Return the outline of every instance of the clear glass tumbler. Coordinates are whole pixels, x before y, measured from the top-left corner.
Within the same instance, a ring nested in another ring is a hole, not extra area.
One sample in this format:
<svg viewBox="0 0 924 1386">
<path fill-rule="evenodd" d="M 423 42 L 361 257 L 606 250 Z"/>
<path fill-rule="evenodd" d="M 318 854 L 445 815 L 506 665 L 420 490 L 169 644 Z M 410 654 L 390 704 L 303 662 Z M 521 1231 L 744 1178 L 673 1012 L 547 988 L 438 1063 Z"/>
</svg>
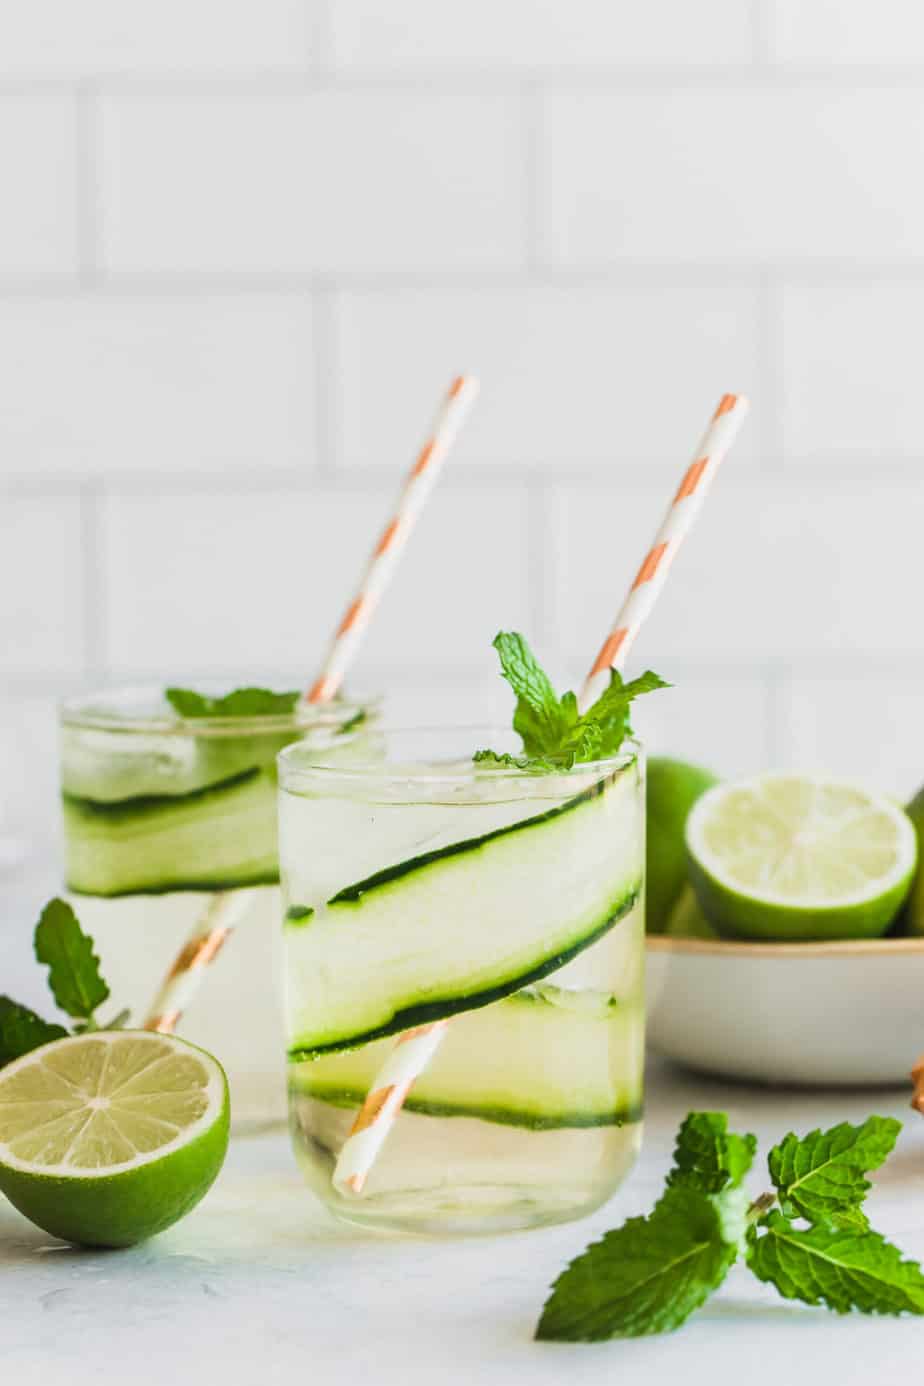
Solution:
<svg viewBox="0 0 924 1386">
<path fill-rule="evenodd" d="M 124 688 L 67 701 L 60 710 L 61 779 L 67 888 L 83 925 L 93 937 L 116 1005 L 131 1008 L 133 1023 L 140 1024 L 165 975 L 215 891 L 259 886 L 232 940 L 209 974 L 182 1024 L 180 1033 L 217 1055 L 229 1074 L 235 1127 L 285 1120 L 285 1085 L 278 997 L 279 915 L 275 757 L 283 746 L 321 731 L 332 733 L 355 717 L 360 707 L 336 703 L 320 708 L 302 706 L 283 716 L 179 718 L 158 688 Z M 377 706 L 371 701 L 359 705 L 370 714 Z M 205 694 L 222 690 L 197 684 Z"/>
<path fill-rule="evenodd" d="M 292 745 L 280 755 L 280 861 L 284 907 L 284 966 L 291 1130 L 297 1155 L 310 1186 L 333 1212 L 354 1222 L 433 1233 L 490 1232 L 564 1221 L 588 1213 L 612 1196 L 634 1161 L 640 1143 L 644 1048 L 644 765 L 640 746 L 627 743 L 617 757 L 555 773 L 486 768 L 471 759 L 478 746 L 514 750 L 509 733 L 469 728 L 394 732 L 378 729 L 357 748 Z M 351 1126 L 398 1034 L 443 1017 L 450 1018 L 437 1052 L 415 1082 L 359 1194 L 337 1191 L 332 1175 Z"/>
</svg>

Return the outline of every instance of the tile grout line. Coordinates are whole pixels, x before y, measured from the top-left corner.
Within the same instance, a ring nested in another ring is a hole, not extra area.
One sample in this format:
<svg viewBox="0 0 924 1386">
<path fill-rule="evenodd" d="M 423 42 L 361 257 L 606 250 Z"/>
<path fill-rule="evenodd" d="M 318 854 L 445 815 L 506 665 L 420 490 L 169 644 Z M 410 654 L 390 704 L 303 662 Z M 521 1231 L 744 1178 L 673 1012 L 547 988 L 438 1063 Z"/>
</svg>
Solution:
<svg viewBox="0 0 924 1386">
<path fill-rule="evenodd" d="M 513 65 L 487 62 L 464 63 L 434 59 L 425 66 L 336 66 L 331 25 L 323 5 L 307 28 L 316 48 L 302 67 L 259 67 L 222 71 L 177 71 L 155 68 L 143 73 L 91 72 L 85 79 L 118 96 L 138 91 L 166 97 L 177 92 L 261 94 L 335 89 L 352 94 L 400 90 L 420 92 L 469 92 L 474 96 L 510 88 L 523 80 L 562 90 L 635 90 L 748 86 L 753 84 L 782 90 L 812 85 L 821 90 L 918 89 L 924 76 L 924 60 L 861 62 L 785 61 L 776 57 L 772 24 L 764 21 L 758 0 L 751 0 L 752 20 L 751 56 L 727 62 L 673 63 L 649 59 Z M 27 91 L 60 89 L 70 79 L 53 74 L 31 77 L 0 76 L 0 99 Z"/>
<path fill-rule="evenodd" d="M 106 469 L 77 476 L 51 470 L 39 475 L 9 475 L 0 482 L 0 497 L 38 496 L 78 496 L 85 486 L 102 486 L 114 495 L 212 496 L 225 494 L 260 495 L 307 492 L 317 485 L 322 492 L 340 494 L 362 491 L 383 496 L 393 480 L 387 468 L 379 464 L 327 465 L 307 469 L 297 464 L 256 473 L 247 464 L 219 471 L 141 471 L 125 474 Z M 625 488 L 644 495 L 663 494 L 664 486 L 676 472 L 677 457 L 666 454 L 641 462 L 626 463 L 615 474 L 612 465 L 598 459 L 564 459 L 559 463 L 511 463 L 500 457 L 453 464 L 451 485 L 463 492 L 488 491 L 493 484 L 515 488 L 533 485 L 541 488 L 568 487 L 578 492 L 588 487 L 597 492 Z M 845 455 L 794 456 L 787 462 L 766 469 L 759 461 L 745 463 L 722 485 L 734 485 L 744 491 L 785 483 L 798 488 L 799 492 L 829 492 L 833 482 L 845 485 L 893 485 L 902 489 L 921 482 L 921 454 L 877 455 L 872 463 L 868 449 L 853 459 Z"/>
<path fill-rule="evenodd" d="M 323 479 L 342 472 L 337 463 L 339 430 L 337 417 L 336 364 L 338 349 L 334 297 L 332 289 L 314 289 L 311 295 L 313 322 L 312 340 L 313 352 L 316 457 L 312 473 Z"/>
<path fill-rule="evenodd" d="M 546 505 L 546 487 L 540 482 L 532 480 L 527 483 L 526 494 L 527 537 L 526 556 L 528 595 L 528 617 L 530 628 L 527 636 L 531 643 L 542 645 L 546 644 L 549 609 L 547 582 L 548 523 Z"/>
<path fill-rule="evenodd" d="M 317 79 L 328 80 L 334 76 L 335 68 L 335 60 L 332 0 L 301 0 L 313 18 L 309 23 L 314 49 L 313 61 L 309 54 L 313 73 Z"/>
<path fill-rule="evenodd" d="M 526 268 L 529 273 L 535 272 L 541 266 L 540 245 L 540 160 L 541 92 L 538 82 L 527 79 L 520 87 L 520 104 L 522 124 L 523 154 L 523 188 L 524 244 Z"/>
<path fill-rule="evenodd" d="M 754 284 L 755 275 L 783 276 L 802 287 L 858 287 L 912 283 L 918 287 L 924 279 L 924 259 L 878 258 L 815 261 L 796 257 L 732 261 L 639 260 L 632 258 L 570 266 L 541 263 L 525 268 L 454 268 L 450 266 L 420 272 L 384 268 L 378 271 L 235 271 L 225 272 L 179 271 L 107 272 L 99 288 L 114 302 L 122 296 L 186 301 L 218 294 L 243 298 L 253 295 L 282 296 L 319 290 L 348 294 L 402 294 L 410 292 L 466 292 L 488 296 L 501 290 L 518 290 L 526 293 L 554 289 L 612 291 L 629 289 L 652 292 L 676 286 L 709 290 L 736 290 Z M 0 301 L 75 299 L 77 292 L 72 274 L 67 272 L 20 276 L 0 273 Z"/>
<path fill-rule="evenodd" d="M 758 311 L 757 334 L 758 380 L 764 392 L 763 398 L 754 401 L 759 427 L 760 470 L 780 478 L 785 474 L 785 443 L 783 405 L 783 347 L 781 285 L 777 276 L 770 270 L 758 276 Z"/>
<path fill-rule="evenodd" d="M 82 571 L 85 674 L 95 681 L 101 680 L 105 669 L 106 632 L 105 627 L 105 604 L 106 578 L 102 553 L 101 504 L 104 491 L 98 483 L 83 483 L 80 492 L 80 532 Z"/>
<path fill-rule="evenodd" d="M 751 0 L 750 17 L 752 44 L 752 59 L 757 68 L 773 69 L 776 65 L 775 61 L 774 22 L 770 6 L 763 0 Z"/>
<path fill-rule="evenodd" d="M 77 85 L 75 134 L 76 146 L 76 206 L 78 262 L 78 282 L 82 288 L 94 287 L 100 280 L 100 245 L 101 211 L 98 172 L 97 147 L 99 134 L 98 123 L 97 90 L 92 82 L 82 80 Z"/>
<path fill-rule="evenodd" d="M 791 675 L 788 661 L 781 661 L 777 664 L 772 664 L 764 670 L 763 683 L 765 702 L 765 748 L 767 756 L 767 764 L 773 767 L 781 767 L 787 765 L 786 750 L 788 738 L 784 733 L 784 699 Z"/>
</svg>

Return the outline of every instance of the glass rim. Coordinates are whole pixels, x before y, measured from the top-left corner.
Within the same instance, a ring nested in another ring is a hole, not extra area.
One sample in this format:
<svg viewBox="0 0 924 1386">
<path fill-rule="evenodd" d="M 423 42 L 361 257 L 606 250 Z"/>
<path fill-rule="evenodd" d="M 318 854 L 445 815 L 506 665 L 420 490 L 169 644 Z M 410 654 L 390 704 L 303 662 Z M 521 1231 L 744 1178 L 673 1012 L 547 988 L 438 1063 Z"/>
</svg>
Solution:
<svg viewBox="0 0 924 1386">
<path fill-rule="evenodd" d="M 474 772 L 483 783 L 498 784 L 505 781 L 552 784 L 577 778 L 611 774 L 628 768 L 640 760 L 644 749 L 638 737 L 627 735 L 617 753 L 596 760 L 577 762 L 571 767 L 539 772 L 515 766 L 491 766 L 469 759 L 459 764 L 459 757 L 445 761 L 420 759 L 352 761 L 348 763 L 324 761 L 332 750 L 340 752 L 363 733 L 357 732 L 338 736 L 336 742 L 315 743 L 297 742 L 281 750 L 276 758 L 281 789 L 293 788 L 308 779 L 333 784 L 340 781 L 354 785 L 378 785 L 387 784 L 411 787 L 418 785 L 472 785 Z M 471 734 L 472 751 L 501 737 L 509 737 L 512 729 L 482 724 L 393 725 L 376 723 L 376 734 L 385 737 L 410 736 L 421 737 Z"/>
<path fill-rule="evenodd" d="M 141 694 L 163 696 L 165 684 L 125 684 L 67 697 L 58 702 L 58 725 L 68 728 L 137 735 L 222 736 L 265 734 L 337 725 L 353 717 L 378 712 L 384 695 L 373 694 L 313 704 L 300 700 L 291 712 L 258 715 L 183 718 L 179 713 L 140 713 L 136 716 L 104 708 L 106 702 Z M 210 679 L 190 680 L 206 688 Z"/>
</svg>

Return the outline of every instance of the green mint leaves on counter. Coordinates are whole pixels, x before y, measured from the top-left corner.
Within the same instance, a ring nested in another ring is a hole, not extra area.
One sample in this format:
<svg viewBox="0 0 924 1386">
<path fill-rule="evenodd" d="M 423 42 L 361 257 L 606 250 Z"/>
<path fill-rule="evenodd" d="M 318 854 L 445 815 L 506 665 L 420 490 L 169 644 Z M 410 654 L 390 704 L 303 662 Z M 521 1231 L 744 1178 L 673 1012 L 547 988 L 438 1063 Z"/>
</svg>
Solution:
<svg viewBox="0 0 924 1386">
<path fill-rule="evenodd" d="M 721 1113 L 691 1113 L 681 1128 L 666 1189 L 648 1218 L 635 1217 L 593 1244 L 564 1271 L 554 1285 L 537 1327 L 536 1338 L 548 1340 L 591 1341 L 648 1335 L 676 1330 L 718 1288 L 738 1256 L 747 1227 L 747 1198 L 740 1183 L 750 1166 L 756 1139 L 727 1133 L 727 1118 Z"/>
<path fill-rule="evenodd" d="M 674 1166 L 667 1177 L 667 1187 L 684 1186 L 694 1188 L 708 1194 L 718 1194 L 730 1187 L 737 1188 L 751 1167 L 756 1150 L 756 1138 L 750 1134 L 743 1136 L 728 1131 L 728 1119 L 724 1113 L 694 1112 L 688 1115 L 680 1129 L 674 1153 Z"/>
<path fill-rule="evenodd" d="M 738 1254 L 737 1243 L 726 1239 L 716 1201 L 696 1190 L 677 1187 L 666 1192 L 649 1218 L 630 1218 L 621 1228 L 607 1233 L 572 1263 L 555 1284 L 535 1334 L 541 1340 L 598 1341 L 616 1337 L 642 1336 L 675 1330 L 699 1307 L 722 1281 Z"/>
<path fill-rule="evenodd" d="M 774 1285 L 782 1296 L 812 1305 L 822 1304 L 840 1314 L 854 1310 L 871 1314 L 924 1314 L 924 1277 L 918 1263 L 903 1260 L 899 1250 L 874 1231 L 855 1232 L 822 1224 L 799 1229 L 781 1213 L 773 1209 L 748 1235 L 747 1264 L 758 1278 Z"/>
<path fill-rule="evenodd" d="M 93 1012 L 109 998 L 109 988 L 100 975 L 99 960 L 93 952 L 93 942 L 82 930 L 72 908 L 64 900 L 54 899 L 46 905 L 35 931 L 34 946 L 37 960 L 49 967 L 48 984 L 58 1007 L 72 1018 L 93 1026 Z"/>
<path fill-rule="evenodd" d="M 165 690 L 166 700 L 180 716 L 186 719 L 203 718 L 273 716 L 287 715 L 293 712 L 301 696 L 300 690 L 288 692 L 274 692 L 265 688 L 248 687 L 235 690 L 221 697 L 212 697 L 187 689 L 170 687 Z"/>
<path fill-rule="evenodd" d="M 901 1123 L 876 1116 L 856 1127 L 846 1123 L 799 1138 L 791 1133 L 769 1153 L 768 1167 L 775 1190 L 749 1202 L 743 1184 L 757 1146 L 754 1137 L 728 1132 L 725 1113 L 692 1112 L 681 1127 L 665 1191 L 648 1218 L 633 1218 L 589 1247 L 556 1280 L 535 1332 L 538 1339 L 585 1341 L 641 1336 L 676 1330 L 720 1286 L 732 1264 L 742 1256 L 755 1277 L 776 1287 L 782 1296 L 843 1313 L 924 1314 L 924 1277 L 919 1266 L 869 1227 L 862 1205 L 870 1185 L 863 1175 L 882 1164 L 894 1146 Z"/>
<path fill-rule="evenodd" d="M 893 1150 L 900 1128 L 899 1121 L 873 1116 L 857 1128 L 845 1122 L 825 1132 L 816 1129 L 801 1139 L 791 1133 L 769 1153 L 769 1169 L 784 1213 L 789 1217 L 798 1216 L 808 1220 L 861 1231 L 869 1225 L 860 1205 L 871 1186 L 863 1174 L 879 1167 Z"/>
<path fill-rule="evenodd" d="M 475 762 L 538 770 L 570 769 L 574 764 L 615 755 L 630 730 L 629 705 L 638 696 L 670 685 L 650 671 L 626 684 L 617 670 L 611 671 L 610 685 L 586 713 L 580 714 L 575 693 L 567 692 L 559 699 L 548 677 L 540 666 L 523 636 L 515 632 L 500 632 L 492 643 L 500 658 L 502 674 L 514 690 L 517 699 L 512 726 L 523 742 L 523 756 L 514 756 L 483 749 L 475 752 Z"/>
<path fill-rule="evenodd" d="M 122 1011 L 101 1027 L 95 1016 L 96 1009 L 108 999 L 110 992 L 100 973 L 99 960 L 94 953 L 92 939 L 83 932 L 71 907 L 64 900 L 54 899 L 45 906 L 35 932 L 34 943 L 37 960 L 49 967 L 48 982 L 57 1006 L 75 1021 L 73 1032 L 80 1033 L 101 1028 L 112 1029 L 120 1028 L 128 1021 L 128 1011 Z M 68 1030 L 60 1024 L 46 1021 L 34 1011 L 0 994 L 0 1067 L 44 1044 L 67 1036 Z"/>
</svg>

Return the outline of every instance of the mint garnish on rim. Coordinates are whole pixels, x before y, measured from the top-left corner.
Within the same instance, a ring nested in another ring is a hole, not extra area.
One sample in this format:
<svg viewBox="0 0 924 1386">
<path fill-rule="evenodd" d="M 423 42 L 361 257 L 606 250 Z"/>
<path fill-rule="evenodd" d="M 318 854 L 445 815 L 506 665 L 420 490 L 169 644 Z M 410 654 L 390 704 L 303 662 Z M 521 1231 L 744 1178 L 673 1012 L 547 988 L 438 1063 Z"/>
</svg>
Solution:
<svg viewBox="0 0 924 1386">
<path fill-rule="evenodd" d="M 671 686 L 651 670 L 626 684 L 617 670 L 612 670 L 610 685 L 596 702 L 582 715 L 579 711 L 576 695 L 569 690 L 560 699 L 523 636 L 515 632 L 500 632 L 492 643 L 500 658 L 502 675 L 509 682 L 517 697 L 512 727 L 523 740 L 523 755 L 516 756 L 485 749 L 477 751 L 473 757 L 476 762 L 538 771 L 568 769 L 575 764 L 616 755 L 626 736 L 631 735 L 628 706 L 637 696 Z"/>
<path fill-rule="evenodd" d="M 301 696 L 301 691 L 276 692 L 260 687 L 247 687 L 235 690 L 221 697 L 214 697 L 178 687 L 169 687 L 164 691 L 167 701 L 181 717 L 189 719 L 198 718 L 243 717 L 284 715 L 293 712 Z"/>
</svg>

